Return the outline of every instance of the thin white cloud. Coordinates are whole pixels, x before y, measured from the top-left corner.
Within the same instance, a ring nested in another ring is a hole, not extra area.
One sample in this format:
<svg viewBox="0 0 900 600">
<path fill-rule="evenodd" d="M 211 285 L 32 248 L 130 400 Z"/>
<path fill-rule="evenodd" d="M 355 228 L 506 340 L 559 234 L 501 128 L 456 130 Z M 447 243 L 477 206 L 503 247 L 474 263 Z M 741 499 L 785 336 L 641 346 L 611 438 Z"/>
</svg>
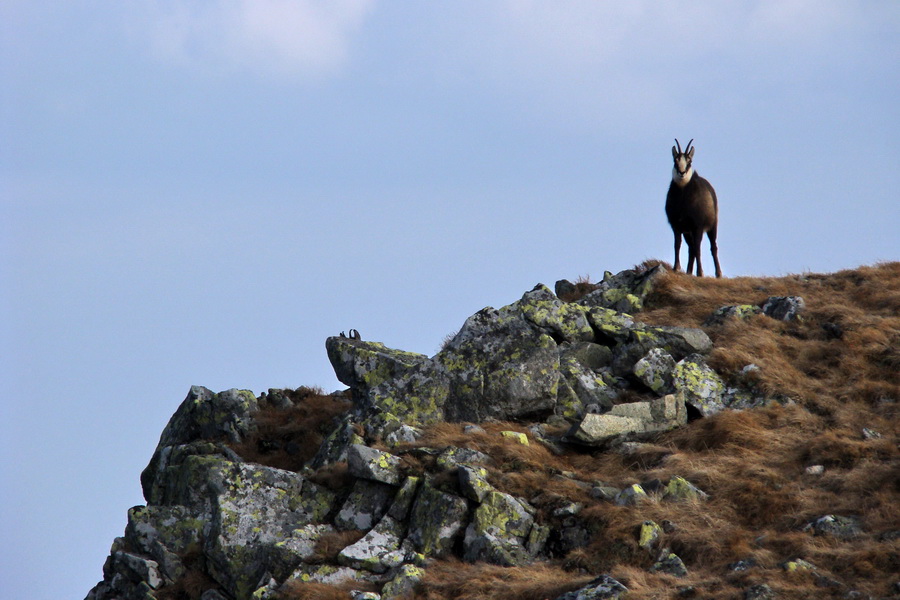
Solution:
<svg viewBox="0 0 900 600">
<path fill-rule="evenodd" d="M 374 0 L 217 0 L 213 2 L 157 2 L 149 15 L 150 41 L 154 56 L 161 60 L 187 66 L 223 71 L 242 70 L 272 74 L 323 75 L 340 68 L 347 60 L 353 34 L 358 31 L 374 5 Z"/>
</svg>

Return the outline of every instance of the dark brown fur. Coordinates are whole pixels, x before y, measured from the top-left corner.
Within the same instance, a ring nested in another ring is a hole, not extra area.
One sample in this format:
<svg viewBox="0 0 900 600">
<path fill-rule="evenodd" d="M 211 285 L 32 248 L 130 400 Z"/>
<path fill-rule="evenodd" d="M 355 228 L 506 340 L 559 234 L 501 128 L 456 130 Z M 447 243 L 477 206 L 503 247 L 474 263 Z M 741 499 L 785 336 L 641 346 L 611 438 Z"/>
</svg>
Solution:
<svg viewBox="0 0 900 600">
<path fill-rule="evenodd" d="M 680 252 L 682 236 L 688 245 L 689 256 L 687 268 L 687 273 L 691 273 L 696 259 L 696 276 L 704 276 L 700 256 L 700 250 L 703 234 L 706 233 L 710 243 L 710 249 L 715 265 L 716 277 L 723 277 L 717 254 L 717 226 L 718 214 L 717 197 L 713 186 L 695 171 L 689 182 L 683 186 L 679 185 L 673 180 L 669 187 L 666 204 L 666 213 L 674 234 L 675 260 L 675 270 L 680 272 Z M 683 152 L 673 146 L 673 159 L 677 162 L 681 155 L 687 160 L 687 169 L 691 168 L 691 162 L 694 152 L 693 147 Z"/>
</svg>

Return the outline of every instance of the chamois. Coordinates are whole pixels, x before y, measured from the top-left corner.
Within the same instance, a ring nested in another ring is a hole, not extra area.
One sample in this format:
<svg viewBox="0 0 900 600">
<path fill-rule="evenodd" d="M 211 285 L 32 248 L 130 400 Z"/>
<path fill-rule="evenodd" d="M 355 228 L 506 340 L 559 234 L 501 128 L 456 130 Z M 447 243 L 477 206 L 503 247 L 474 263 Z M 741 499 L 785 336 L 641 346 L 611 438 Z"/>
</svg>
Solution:
<svg viewBox="0 0 900 600">
<path fill-rule="evenodd" d="M 702 278 L 703 272 L 700 255 L 700 248 L 703 234 L 706 233 L 710 243 L 710 249 L 715 265 L 716 277 L 723 277 L 717 254 L 717 228 L 718 210 L 716 193 L 712 185 L 692 168 L 692 160 L 695 148 L 691 147 L 693 139 L 688 143 L 683 153 L 677 138 L 676 145 L 672 147 L 674 165 L 672 177 L 667 196 L 665 210 L 674 234 L 675 264 L 675 271 L 681 271 L 680 254 L 682 235 L 687 243 L 689 253 L 687 273 L 691 274 L 696 259 L 696 275 Z"/>
</svg>

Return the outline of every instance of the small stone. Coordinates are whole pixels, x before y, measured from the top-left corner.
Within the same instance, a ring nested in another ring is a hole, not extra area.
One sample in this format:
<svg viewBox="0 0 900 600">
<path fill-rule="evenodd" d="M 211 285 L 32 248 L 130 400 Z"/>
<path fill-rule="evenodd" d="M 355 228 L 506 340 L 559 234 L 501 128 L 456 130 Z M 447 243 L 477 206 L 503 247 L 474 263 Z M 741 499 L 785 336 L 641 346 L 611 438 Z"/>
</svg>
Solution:
<svg viewBox="0 0 900 600">
<path fill-rule="evenodd" d="M 382 600 L 398 600 L 411 594 L 425 573 L 424 569 L 410 564 L 405 564 L 400 569 L 396 576 L 383 587 L 381 596 Z"/>
<path fill-rule="evenodd" d="M 638 484 L 635 484 L 623 490 L 614 499 L 615 504 L 622 506 L 636 505 L 640 502 L 649 501 L 649 497 L 642 487 Z"/>
<path fill-rule="evenodd" d="M 728 568 L 735 572 L 743 572 L 748 570 L 757 566 L 756 562 L 752 557 L 747 559 L 743 559 L 729 565 Z"/>
<path fill-rule="evenodd" d="M 385 516 L 378 524 L 362 538 L 355 543 L 341 550 L 337 558 L 339 564 L 356 569 L 364 569 L 376 573 L 384 573 L 393 565 L 384 563 L 384 558 L 393 552 L 399 550 L 402 539 L 403 525 L 389 516 Z"/>
<path fill-rule="evenodd" d="M 557 597 L 556 600 L 618 600 L 626 598 L 628 593 L 628 589 L 618 581 L 607 575 L 603 575 L 578 590 L 566 593 Z"/>
<path fill-rule="evenodd" d="M 765 315 L 778 320 L 789 321 L 800 319 L 800 313 L 805 307 L 805 302 L 801 296 L 788 296 L 786 297 L 769 297 L 763 305 L 762 310 Z"/>
<path fill-rule="evenodd" d="M 520 444 L 527 446 L 529 445 L 529 441 L 526 434 L 520 432 L 510 431 L 501 431 L 501 435 L 505 438 L 510 439 L 519 443 Z"/>
<path fill-rule="evenodd" d="M 874 440 L 881 439 L 882 435 L 878 432 L 872 429 L 867 428 L 863 428 L 862 433 L 864 440 Z"/>
<path fill-rule="evenodd" d="M 671 478 L 665 489 L 663 500 L 674 501 L 706 500 L 709 496 L 704 492 L 682 477 L 676 476 Z"/>
<path fill-rule="evenodd" d="M 736 319 L 745 320 L 755 314 L 762 312 L 758 306 L 750 305 L 732 305 L 721 307 L 715 311 L 708 317 L 704 323 L 705 326 L 721 325 L 730 319 Z"/>
<path fill-rule="evenodd" d="M 649 520 L 643 522 L 640 529 L 638 545 L 648 551 L 652 551 L 656 546 L 662 533 L 662 528 L 653 521 Z"/>
<path fill-rule="evenodd" d="M 567 517 L 574 516 L 580 513 L 584 506 L 580 503 L 570 503 L 554 510 L 552 514 L 554 517 L 561 518 Z"/>
<path fill-rule="evenodd" d="M 401 459 L 395 455 L 377 450 L 361 444 L 352 444 L 348 451 L 348 464 L 350 473 L 356 477 L 380 482 L 392 485 L 399 485 L 403 478 L 400 471 Z"/>
<path fill-rule="evenodd" d="M 460 490 L 464 496 L 476 502 L 480 503 L 489 492 L 495 491 L 493 486 L 487 480 L 488 471 L 482 467 L 461 465 L 458 470 Z"/>
<path fill-rule="evenodd" d="M 645 385 L 658 394 L 663 395 L 674 392 L 673 375 L 676 363 L 670 354 L 661 348 L 653 348 L 633 366 L 633 374 Z"/>
<path fill-rule="evenodd" d="M 713 369 L 709 367 L 701 356 L 695 354 L 687 357 L 677 363 L 673 377 L 674 388 L 683 394 L 685 402 L 697 410 L 704 417 L 717 413 L 725 408 L 724 399 L 726 388 L 724 381 Z"/>
<path fill-rule="evenodd" d="M 822 465 L 811 465 L 805 469 L 805 473 L 809 475 L 822 475 L 826 468 Z"/>
<path fill-rule="evenodd" d="M 854 517 L 830 515 L 826 515 L 817 519 L 805 527 L 804 530 L 812 529 L 815 535 L 828 535 L 842 540 L 852 539 L 860 536 L 863 532 L 859 520 Z"/>
<path fill-rule="evenodd" d="M 448 446 L 438 456 L 436 460 L 437 466 L 442 469 L 447 470 L 455 469 L 462 465 L 468 465 L 489 464 L 493 461 L 490 456 L 477 450 L 452 446 Z"/>
<path fill-rule="evenodd" d="M 612 502 L 621 491 L 620 489 L 612 486 L 604 485 L 594 485 L 588 494 L 594 499 L 603 500 Z"/>
<path fill-rule="evenodd" d="M 688 573 L 687 569 L 682 560 L 674 553 L 664 550 L 655 564 L 650 569 L 651 572 L 660 572 L 672 575 L 676 577 L 687 577 Z"/>
<path fill-rule="evenodd" d="M 811 563 L 802 559 L 799 558 L 786 562 L 782 564 L 783 569 L 788 572 L 807 571 L 816 569 L 815 566 Z"/>
<path fill-rule="evenodd" d="M 750 588 L 746 591 L 744 596 L 745 600 L 774 600 L 776 596 L 773 590 L 766 584 L 758 584 Z"/>
</svg>

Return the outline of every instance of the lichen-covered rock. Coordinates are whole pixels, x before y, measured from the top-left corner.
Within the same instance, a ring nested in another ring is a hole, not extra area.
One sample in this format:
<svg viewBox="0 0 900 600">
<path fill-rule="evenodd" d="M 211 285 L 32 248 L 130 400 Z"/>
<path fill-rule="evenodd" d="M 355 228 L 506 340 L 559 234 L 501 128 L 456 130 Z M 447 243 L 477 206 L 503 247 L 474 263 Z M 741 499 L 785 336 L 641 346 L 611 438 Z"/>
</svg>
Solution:
<svg viewBox="0 0 900 600">
<path fill-rule="evenodd" d="M 369 582 L 375 580 L 375 576 L 369 571 L 355 569 L 348 567 L 331 565 L 303 564 L 292 574 L 288 580 L 295 580 L 306 582 L 320 583 L 330 585 L 337 585 L 352 581 L 361 582 Z"/>
<path fill-rule="evenodd" d="M 693 407 L 704 417 L 717 413 L 725 408 L 724 400 L 726 389 L 725 383 L 719 375 L 707 365 L 701 356 L 694 354 L 683 359 L 676 365 L 673 376 L 673 384 L 676 390 L 683 395 L 685 403 Z"/>
<path fill-rule="evenodd" d="M 369 530 L 385 515 L 393 500 L 396 492 L 396 487 L 383 483 L 362 479 L 358 479 L 342 507 L 334 519 L 335 526 L 341 529 L 350 530 Z"/>
<path fill-rule="evenodd" d="M 663 499 L 669 501 L 680 501 L 705 500 L 709 497 L 707 494 L 682 477 L 676 476 L 672 477 L 665 488 Z"/>
<path fill-rule="evenodd" d="M 125 551 L 116 551 L 111 554 L 104 567 L 104 575 L 114 575 L 109 579 L 114 579 L 116 574 L 122 575 L 126 579 L 135 584 L 143 583 L 155 590 L 159 588 L 164 584 L 164 580 L 158 569 L 158 564 L 154 561 Z"/>
<path fill-rule="evenodd" d="M 350 473 L 356 477 L 397 486 L 403 481 L 403 475 L 399 469 L 402 462 L 400 458 L 390 453 L 377 450 L 361 444 L 353 444 L 348 451 L 348 464 Z"/>
<path fill-rule="evenodd" d="M 531 292 L 525 293 L 519 303 L 523 316 L 534 325 L 550 334 L 555 340 L 572 342 L 585 341 L 592 341 L 594 337 L 594 332 L 586 316 L 588 310 L 580 305 L 563 302 L 546 286 L 538 285 Z"/>
<path fill-rule="evenodd" d="M 347 453 L 352 444 L 363 444 L 364 440 L 355 432 L 354 423 L 351 416 L 347 415 L 340 423 L 326 438 L 320 446 L 313 458 L 309 463 L 310 468 L 318 469 L 324 466 L 347 460 Z"/>
<path fill-rule="evenodd" d="M 769 297 L 762 306 L 762 312 L 766 315 L 777 320 L 788 321 L 796 320 L 800 319 L 800 313 L 805 309 L 805 302 L 801 296 L 787 296 L 785 297 Z"/>
<path fill-rule="evenodd" d="M 660 556 L 656 563 L 650 569 L 651 572 L 661 572 L 681 578 L 688 576 L 688 571 L 681 558 L 669 551 L 664 551 Z"/>
<path fill-rule="evenodd" d="M 522 445 L 528 446 L 530 443 L 526 434 L 525 433 L 508 430 L 500 432 L 501 436 L 506 439 Z"/>
<path fill-rule="evenodd" d="M 591 445 L 600 444 L 622 435 L 643 431 L 643 420 L 637 418 L 607 414 L 595 414 L 591 413 L 585 415 L 580 422 L 573 426 L 567 437 L 580 443 Z"/>
<path fill-rule="evenodd" d="M 570 358 L 573 359 L 584 368 L 593 371 L 598 371 L 610 365 L 612 358 L 612 351 L 608 346 L 593 342 L 560 343 L 559 348 L 561 363 L 566 359 Z"/>
<path fill-rule="evenodd" d="M 682 394 L 670 394 L 665 397 L 647 401 L 628 403 L 614 406 L 609 412 L 601 414 L 586 414 L 567 434 L 568 439 L 585 445 L 599 445 L 622 439 L 637 438 L 662 431 L 666 431 L 685 424 L 687 420 L 687 413 Z"/>
<path fill-rule="evenodd" d="M 751 305 L 731 305 L 721 307 L 715 311 L 705 320 L 704 325 L 707 326 L 720 325 L 731 319 L 735 319 L 744 320 L 756 314 L 763 312 L 759 306 Z"/>
<path fill-rule="evenodd" d="M 745 600 L 774 600 L 777 596 L 770 586 L 766 584 L 757 584 L 747 589 L 744 595 Z"/>
<path fill-rule="evenodd" d="M 642 383 L 658 394 L 662 395 L 674 392 L 673 377 L 676 363 L 670 354 L 661 348 L 653 348 L 641 359 L 634 366 L 633 373 Z"/>
<path fill-rule="evenodd" d="M 656 547 L 662 534 L 662 529 L 658 524 L 651 520 L 647 520 L 642 523 L 639 534 L 638 545 L 649 552 L 652 552 Z"/>
<path fill-rule="evenodd" d="M 575 591 L 566 593 L 557 597 L 556 600 L 622 600 L 627 597 L 628 589 L 618 581 L 607 575 L 602 575 L 585 586 Z"/>
<path fill-rule="evenodd" d="M 162 575 L 171 580 L 175 580 L 182 576 L 185 570 L 180 556 L 199 549 L 203 542 L 202 533 L 204 521 L 184 506 L 137 506 L 128 510 L 128 522 L 125 532 L 125 538 L 127 545 L 136 551 L 151 558 L 156 562 Z"/>
<path fill-rule="evenodd" d="M 309 559 L 315 555 L 317 544 L 323 536 L 335 532 L 335 528 L 329 524 L 318 524 L 310 523 L 292 531 L 288 537 L 275 543 L 270 559 L 278 572 L 283 572 L 292 570 L 299 564 Z"/>
<path fill-rule="evenodd" d="M 551 529 L 549 525 L 542 525 L 534 522 L 525 544 L 525 548 L 529 556 L 533 558 L 538 556 L 542 552 L 548 541 L 551 533 Z"/>
<path fill-rule="evenodd" d="M 400 488 L 395 494 L 393 502 L 389 508 L 387 514 L 399 521 L 405 521 L 408 515 L 415 498 L 421 478 L 411 476 L 406 478 Z"/>
<path fill-rule="evenodd" d="M 626 506 L 635 505 L 639 503 L 649 501 L 649 496 L 640 484 L 634 484 L 628 487 L 627 487 L 617 494 L 614 500 L 615 504 L 621 506 Z"/>
<path fill-rule="evenodd" d="M 159 494 L 159 489 L 153 487 L 166 467 L 163 454 L 173 448 L 201 440 L 208 442 L 222 441 L 233 442 L 240 442 L 253 426 L 252 416 L 258 409 L 257 399 L 251 391 L 232 389 L 216 394 L 202 386 L 192 386 L 187 396 L 170 419 L 163 431 L 150 462 L 140 476 L 145 499 L 152 503 Z"/>
<path fill-rule="evenodd" d="M 498 309 L 486 308 L 469 318 L 457 334 L 435 358 L 450 377 L 450 396 L 452 401 L 446 408 L 446 418 L 451 421 L 481 422 L 490 418 L 505 420 L 552 410 L 555 404 L 559 375 L 559 352 L 554 338 L 524 318 L 520 302 Z"/>
<path fill-rule="evenodd" d="M 654 349 L 662 349 L 672 356 L 674 360 L 678 361 L 692 354 L 707 354 L 712 348 L 712 343 L 710 339 L 702 330 L 689 328 L 660 326 L 635 325 L 631 329 L 627 340 L 616 345 L 613 351 L 612 369 L 615 374 L 626 377 L 632 376 L 636 364 Z"/>
<path fill-rule="evenodd" d="M 416 441 L 422 435 L 423 431 L 419 428 L 413 427 L 402 422 L 397 428 L 389 432 L 384 435 L 384 440 L 387 445 L 393 448 L 403 443 L 411 443 Z"/>
<path fill-rule="evenodd" d="M 224 463 L 209 471 L 208 492 L 212 499 L 213 509 L 209 536 L 206 541 L 205 553 L 209 572 L 232 596 L 239 599 L 248 598 L 258 586 L 261 577 L 273 567 L 271 557 L 276 551 L 283 560 L 284 553 L 274 549 L 277 543 L 291 536 L 292 532 L 311 522 L 313 515 L 309 509 L 301 504 L 305 485 L 314 486 L 295 473 L 256 465 Z M 283 573 L 270 573 L 280 580 L 286 577 L 298 564 L 283 564 Z M 317 503 L 323 490 L 315 489 Z"/>
<path fill-rule="evenodd" d="M 784 562 L 781 567 L 786 571 L 790 572 L 815 570 L 816 566 L 809 562 L 799 558 Z"/>
<path fill-rule="evenodd" d="M 420 580 L 424 577 L 425 573 L 423 568 L 410 564 L 405 564 L 399 570 L 393 579 L 384 585 L 381 594 L 382 600 L 400 600 L 408 596 L 414 591 Z"/>
<path fill-rule="evenodd" d="M 339 564 L 357 569 L 364 569 L 376 573 L 384 573 L 392 566 L 389 554 L 399 550 L 405 534 L 405 528 L 402 522 L 396 520 L 389 516 L 385 516 L 362 538 L 355 543 L 341 550 L 337 559 Z"/>
<path fill-rule="evenodd" d="M 573 356 L 569 355 L 560 357 L 560 371 L 562 375 L 562 380 L 557 399 L 556 414 L 571 420 L 580 418 L 588 407 L 593 405 L 603 409 L 610 409 L 618 392 L 609 386 L 601 375 L 587 368 Z"/>
<path fill-rule="evenodd" d="M 461 465 L 458 469 L 460 489 L 464 496 L 476 502 L 482 502 L 489 492 L 495 491 L 493 487 L 487 480 L 487 470 L 481 467 Z"/>
<path fill-rule="evenodd" d="M 389 348 L 378 342 L 370 342 L 342 337 L 331 337 L 326 340 L 327 354 L 339 380 L 349 386 L 354 392 L 353 399 L 360 414 L 375 410 L 391 413 L 408 423 L 434 423 L 443 417 L 443 405 L 447 399 L 448 385 L 428 356 Z"/>
<path fill-rule="evenodd" d="M 473 519 L 465 532 L 463 558 L 472 562 L 482 560 L 506 566 L 521 565 L 530 558 L 524 545 L 533 523 L 533 518 L 519 500 L 509 495 L 498 491 L 491 491 L 484 495 L 481 503 L 475 511 Z"/>
<path fill-rule="evenodd" d="M 136 512 L 132 535 L 153 552 L 154 538 L 175 548 L 192 543 L 193 531 L 202 530 L 201 541 L 208 571 L 232 597 L 242 600 L 249 597 L 257 589 L 261 576 L 267 572 L 283 579 L 300 563 L 300 555 L 277 545 L 306 524 L 323 521 L 333 510 L 334 494 L 293 472 L 257 465 L 227 460 L 215 445 L 207 442 L 193 442 L 180 446 L 166 446 L 159 455 L 162 470 L 150 485 L 160 503 L 145 514 Z M 164 561 L 164 571 L 178 568 L 177 563 Z M 187 518 L 178 526 L 170 522 L 183 513 Z M 146 527 L 149 522 L 155 533 Z M 170 510 L 167 515 L 160 506 Z"/>
<path fill-rule="evenodd" d="M 489 455 L 474 449 L 449 446 L 438 455 L 436 461 L 436 465 L 443 470 L 449 470 L 458 468 L 459 466 L 468 465 L 490 464 L 494 461 Z"/>
<path fill-rule="evenodd" d="M 602 307 L 591 307 L 588 313 L 588 320 L 599 335 L 599 340 L 619 344 L 625 343 L 631 340 L 633 329 L 640 329 L 644 325 L 636 324 L 630 314 L 625 313 Z"/>
<path fill-rule="evenodd" d="M 595 285 L 595 289 L 577 302 L 580 304 L 593 307 L 604 307 L 621 312 L 632 313 L 642 310 L 644 301 L 653 288 L 655 282 L 666 273 L 664 267 L 659 265 L 646 271 L 634 270 L 627 270 L 604 278 L 602 282 Z"/>
<path fill-rule="evenodd" d="M 863 532 L 859 519 L 849 516 L 826 515 L 817 519 L 806 526 L 805 530 L 810 530 L 816 535 L 823 535 L 845 540 L 853 539 L 861 536 Z"/>
<path fill-rule="evenodd" d="M 428 556 L 442 557 L 448 555 L 452 550 L 456 537 L 466 525 L 468 514 L 468 502 L 463 498 L 438 490 L 427 481 L 423 483 L 411 510 L 407 539 L 412 543 L 416 550 Z"/>
</svg>

